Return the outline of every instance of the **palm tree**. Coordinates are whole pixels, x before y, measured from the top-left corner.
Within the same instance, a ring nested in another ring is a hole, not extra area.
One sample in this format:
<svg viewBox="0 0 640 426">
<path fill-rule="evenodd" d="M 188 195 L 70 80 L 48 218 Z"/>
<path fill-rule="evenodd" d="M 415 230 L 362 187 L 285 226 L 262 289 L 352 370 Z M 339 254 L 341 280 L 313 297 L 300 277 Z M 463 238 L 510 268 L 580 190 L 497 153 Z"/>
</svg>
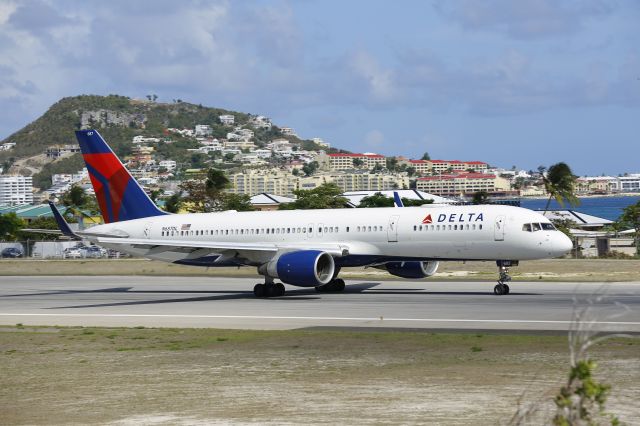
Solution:
<svg viewBox="0 0 640 426">
<path fill-rule="evenodd" d="M 78 185 L 74 185 L 62 195 L 61 200 L 62 204 L 67 208 L 65 214 L 66 215 L 71 213 L 78 223 L 82 230 L 84 224 L 82 219 L 84 217 L 88 218 L 94 222 L 93 213 L 97 212 L 95 202 L 92 197 L 88 196 L 83 188 Z M 86 213 L 84 210 L 89 210 L 91 214 Z"/>
<path fill-rule="evenodd" d="M 545 189 L 548 192 L 549 196 L 544 212 L 548 211 L 551 200 L 553 197 L 563 208 L 565 200 L 572 207 L 580 204 L 579 200 L 575 195 L 576 176 L 574 176 L 569 166 L 565 162 L 560 162 L 549 167 L 546 174 L 542 177 Z"/>
</svg>

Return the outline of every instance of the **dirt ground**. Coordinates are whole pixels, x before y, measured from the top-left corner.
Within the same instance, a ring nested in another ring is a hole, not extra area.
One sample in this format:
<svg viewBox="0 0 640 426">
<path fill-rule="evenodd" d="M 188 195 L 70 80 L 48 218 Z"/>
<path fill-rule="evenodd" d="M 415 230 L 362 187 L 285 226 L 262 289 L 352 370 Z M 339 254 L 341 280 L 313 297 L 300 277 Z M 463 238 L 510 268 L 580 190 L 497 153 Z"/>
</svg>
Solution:
<svg viewBox="0 0 640 426">
<path fill-rule="evenodd" d="M 256 268 L 205 268 L 184 266 L 138 259 L 102 260 L 12 260 L 2 259 L 0 263 L 0 275 L 117 275 L 204 276 L 256 276 Z M 640 281 L 640 260 L 592 259 L 554 259 L 522 262 L 518 267 L 510 268 L 514 280 L 529 281 L 535 280 L 554 281 L 608 282 L 619 281 Z M 492 281 L 497 278 L 497 269 L 494 262 L 442 262 L 436 275 L 428 279 L 437 280 L 485 280 Z M 345 268 L 340 276 L 348 279 L 369 278 L 382 279 L 398 279 L 383 271 L 372 268 Z"/>
<path fill-rule="evenodd" d="M 568 372 L 567 336 L 542 336 L 497 334 L 312 330 L 280 331 L 246 331 L 173 329 L 29 328 L 20 326 L 0 328 L 0 424 L 107 424 L 123 425 L 154 424 L 412 424 L 429 423 L 454 425 L 507 424 L 521 404 L 537 403 L 540 410 L 530 424 L 548 424 L 554 412 L 552 398 L 564 381 Z M 632 425 L 640 419 L 640 339 L 616 339 L 595 346 L 590 355 L 599 363 L 595 378 L 613 385 L 607 409 Z"/>
</svg>

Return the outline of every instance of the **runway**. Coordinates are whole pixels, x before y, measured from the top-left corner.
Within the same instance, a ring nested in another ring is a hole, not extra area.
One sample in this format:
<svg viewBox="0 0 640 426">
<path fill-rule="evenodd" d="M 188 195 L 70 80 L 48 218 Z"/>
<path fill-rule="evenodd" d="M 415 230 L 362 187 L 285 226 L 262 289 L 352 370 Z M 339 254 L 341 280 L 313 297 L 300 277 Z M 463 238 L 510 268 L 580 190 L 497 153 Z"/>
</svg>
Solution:
<svg viewBox="0 0 640 426">
<path fill-rule="evenodd" d="M 588 283 L 515 282 L 511 284 L 511 294 L 504 296 L 492 295 L 493 282 L 383 281 L 357 280 L 347 281 L 346 292 L 334 294 L 317 293 L 312 289 L 287 286 L 287 296 L 270 299 L 256 299 L 251 291 L 258 278 L 228 278 L 107 276 L 23 277 L 2 277 L 0 283 L 0 324 L 13 325 L 20 323 L 26 325 L 231 328 L 250 329 L 292 329 L 314 327 L 346 327 L 471 330 L 566 330 L 571 327 L 574 310 L 584 308 L 592 301 L 586 317 L 599 330 L 640 333 L 640 282 L 624 283 Z"/>
</svg>

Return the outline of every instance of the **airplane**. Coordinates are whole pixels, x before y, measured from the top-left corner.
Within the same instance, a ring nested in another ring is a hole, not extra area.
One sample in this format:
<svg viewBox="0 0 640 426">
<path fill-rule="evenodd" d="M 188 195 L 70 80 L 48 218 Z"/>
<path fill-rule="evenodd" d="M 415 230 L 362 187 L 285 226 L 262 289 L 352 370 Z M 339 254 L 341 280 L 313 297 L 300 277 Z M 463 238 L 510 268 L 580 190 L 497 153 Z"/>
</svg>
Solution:
<svg viewBox="0 0 640 426">
<path fill-rule="evenodd" d="M 170 214 L 159 209 L 116 156 L 96 129 L 75 131 L 105 224 L 73 232 L 54 205 L 50 203 L 61 234 L 77 239 L 84 239 L 118 251 L 159 261 L 204 267 L 225 267 L 254 266 L 265 282 L 256 284 L 253 290 L 256 297 L 281 297 L 286 293 L 283 283 L 300 287 L 313 287 L 319 292 L 339 292 L 344 290 L 346 282 L 338 277 L 342 267 L 376 267 L 400 278 L 421 279 L 435 275 L 440 261 L 496 261 L 499 271 L 499 278 L 493 293 L 497 295 L 510 294 L 508 267 L 517 265 L 519 261 L 560 257 L 572 249 L 572 242 L 543 215 L 524 208 L 498 205 L 425 205 L 417 207 L 404 207 L 396 193 L 396 207 L 357 209 L 295 210 L 238 212 L 234 210 L 210 213 Z"/>
</svg>

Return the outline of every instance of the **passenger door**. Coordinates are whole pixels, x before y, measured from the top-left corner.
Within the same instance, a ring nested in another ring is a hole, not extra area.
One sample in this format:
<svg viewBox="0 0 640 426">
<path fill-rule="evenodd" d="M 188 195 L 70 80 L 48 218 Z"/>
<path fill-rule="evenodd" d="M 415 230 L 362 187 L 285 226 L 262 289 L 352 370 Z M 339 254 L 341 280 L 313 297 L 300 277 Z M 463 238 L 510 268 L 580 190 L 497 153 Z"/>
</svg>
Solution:
<svg viewBox="0 0 640 426">
<path fill-rule="evenodd" d="M 397 242 L 398 240 L 398 229 L 399 215 L 394 215 L 389 218 L 388 227 L 388 241 L 391 242 Z"/>
<path fill-rule="evenodd" d="M 496 217 L 494 227 L 494 237 L 495 241 L 503 241 L 504 239 L 505 229 L 504 231 L 505 223 L 505 215 L 501 215 Z"/>
</svg>

